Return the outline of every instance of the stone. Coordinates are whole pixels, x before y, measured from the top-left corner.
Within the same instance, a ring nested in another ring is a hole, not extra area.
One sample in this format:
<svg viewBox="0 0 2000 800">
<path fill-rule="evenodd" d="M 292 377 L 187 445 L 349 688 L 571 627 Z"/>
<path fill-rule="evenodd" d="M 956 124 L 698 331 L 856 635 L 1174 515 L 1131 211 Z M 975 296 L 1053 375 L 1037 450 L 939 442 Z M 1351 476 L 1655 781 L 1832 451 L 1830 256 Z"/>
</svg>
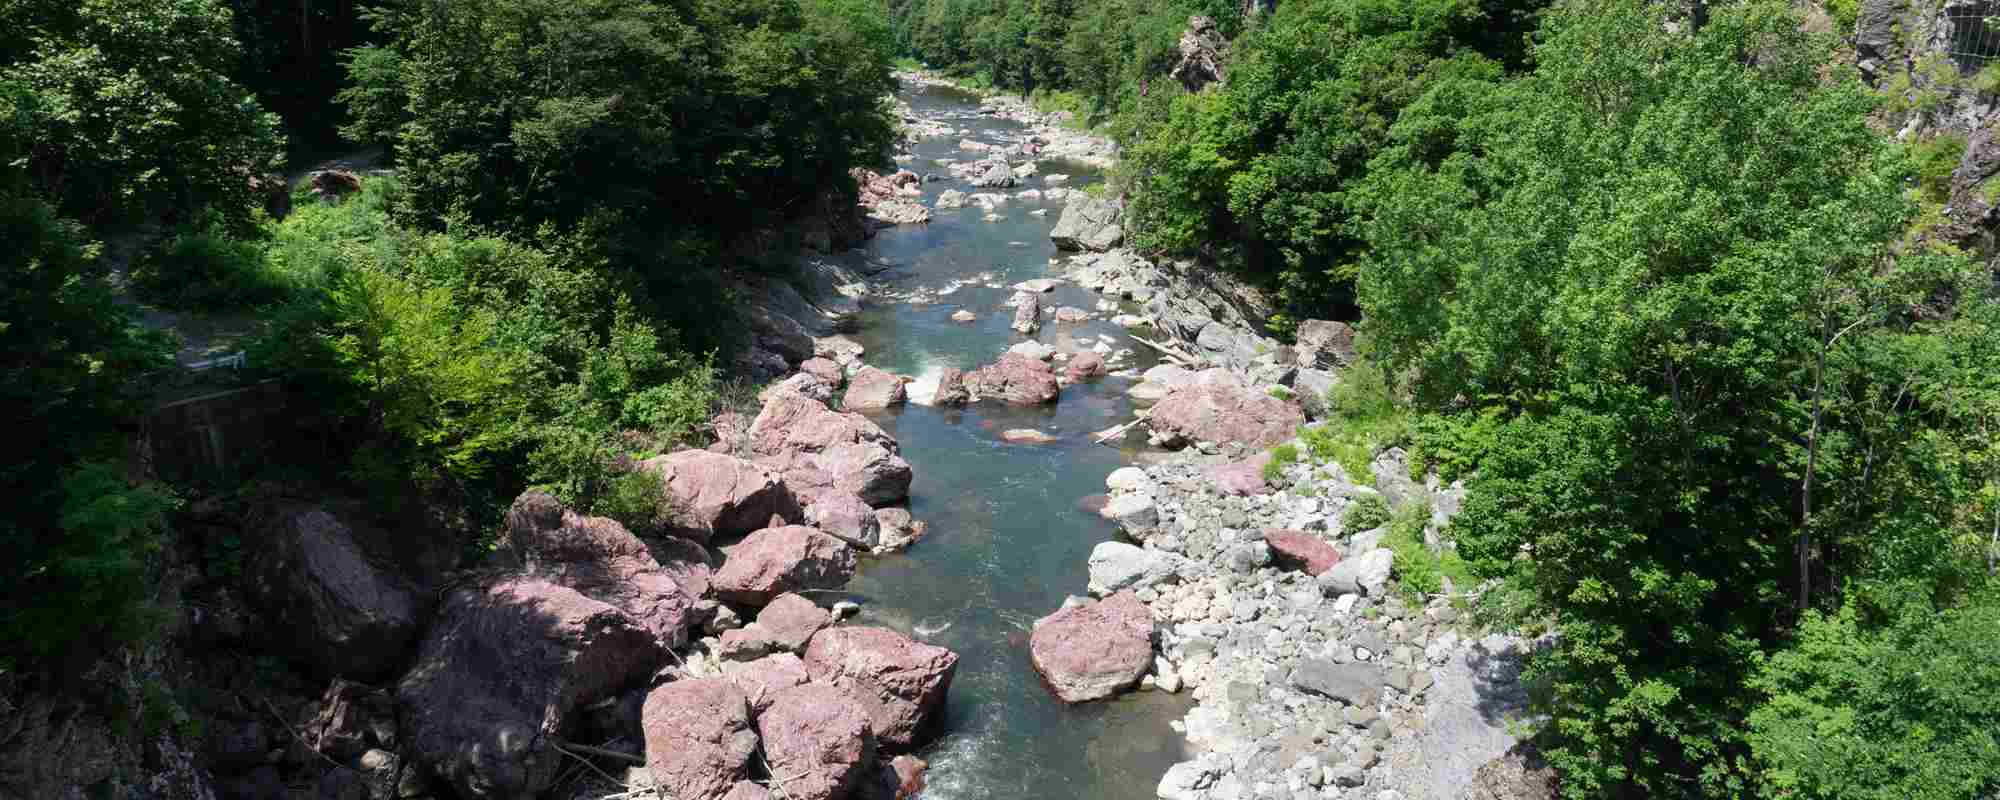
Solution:
<svg viewBox="0 0 2000 800">
<path fill-rule="evenodd" d="M 785 593 L 774 598 L 761 609 L 753 622 L 741 629 L 724 633 L 720 640 L 719 651 L 723 658 L 742 661 L 755 660 L 772 653 L 799 653 L 814 635 L 834 622 L 828 613 L 806 598 L 795 593 Z"/>
<path fill-rule="evenodd" d="M 803 362 L 799 366 L 800 372 L 811 376 L 821 381 L 831 388 L 838 388 L 846 382 L 846 372 L 840 365 L 829 359 L 816 356 Z"/>
<path fill-rule="evenodd" d="M 1038 330 L 1040 323 L 1041 306 L 1038 294 L 1029 292 L 1016 292 L 1012 304 L 1015 310 L 1011 327 L 1015 332 L 1025 335 L 1032 335 Z"/>
<path fill-rule="evenodd" d="M 735 684 L 724 678 L 698 678 L 669 682 L 648 693 L 642 715 L 647 767 L 657 787 L 667 796 L 689 800 L 720 800 L 744 779 L 759 739 L 752 728 L 749 702 Z"/>
<path fill-rule="evenodd" d="M 1031 340 L 1018 343 L 1008 349 L 1008 353 L 1040 361 L 1049 361 L 1056 353 L 1056 349 L 1052 346 Z"/>
<path fill-rule="evenodd" d="M 723 796 L 722 800 L 782 800 L 778 795 L 774 795 L 770 789 L 763 785 L 746 779 L 735 784 L 729 793 Z"/>
<path fill-rule="evenodd" d="M 688 631 L 703 621 L 695 609 L 700 596 L 690 592 L 655 557 L 647 545 L 614 520 L 577 514 L 550 495 L 530 490 L 517 497 L 506 516 L 506 543 L 529 575 L 545 578 L 623 611 L 644 626 L 667 648 L 679 647 L 687 641 Z M 729 459 L 706 451 L 688 451 L 702 456 Z"/>
<path fill-rule="evenodd" d="M 961 406 L 970 402 L 970 393 L 965 384 L 965 374 L 957 368 L 945 368 L 940 375 L 937 389 L 932 400 L 933 405 L 941 407 Z"/>
<path fill-rule="evenodd" d="M 1156 788 L 1156 796 L 1162 800 L 1201 800 L 1207 796 L 1204 790 L 1213 785 L 1217 777 L 1214 771 L 1206 768 L 1199 762 L 1190 761 L 1175 764 L 1166 771 Z"/>
<path fill-rule="evenodd" d="M 261 624 L 260 644 L 321 674 L 367 680 L 383 678 L 402 663 L 432 617 L 435 590 L 454 558 L 437 550 L 448 538 L 425 531 L 393 531 L 372 526 L 361 513 L 313 505 L 292 505 L 254 511 L 243 532 L 245 603 Z"/>
<path fill-rule="evenodd" d="M 740 629 L 745 623 L 741 616 L 727 606 L 718 604 L 716 611 L 707 623 L 703 627 L 704 632 L 713 635 L 719 635 L 728 631 Z"/>
<path fill-rule="evenodd" d="M 1304 410 L 1310 415 L 1316 418 L 1324 418 L 1329 414 L 1328 397 L 1333 388 L 1339 384 L 1337 374 L 1331 371 L 1307 368 L 1302 368 L 1295 374 L 1292 385 L 1294 393 Z"/>
<path fill-rule="evenodd" d="M 750 325 L 753 340 L 761 348 L 781 357 L 786 364 L 797 364 L 815 356 L 814 339 L 809 331 L 795 319 L 762 303 L 753 303 L 747 308 L 745 316 Z"/>
<path fill-rule="evenodd" d="M 1061 324 L 1076 324 L 1090 320 L 1090 311 L 1070 306 L 1062 306 L 1055 309 L 1054 314 L 1055 321 Z"/>
<path fill-rule="evenodd" d="M 1037 278 L 1015 283 L 1012 288 L 1017 291 L 1035 293 L 1045 293 L 1051 291 L 1056 287 L 1063 284 L 1064 280 L 1053 278 Z"/>
<path fill-rule="evenodd" d="M 878 549 L 892 551 L 906 548 L 921 538 L 927 530 L 928 524 L 914 519 L 907 509 L 891 507 L 879 509 L 875 511 L 880 537 Z"/>
<path fill-rule="evenodd" d="M 869 219 L 886 226 L 926 223 L 932 218 L 930 209 L 917 202 L 905 199 L 887 199 L 879 202 L 869 209 L 867 215 Z"/>
<path fill-rule="evenodd" d="M 1173 448 L 1197 442 L 1232 443 L 1255 449 L 1267 449 L 1290 440 L 1304 421 L 1302 413 L 1296 405 L 1252 389 L 1226 369 L 1210 369 L 1199 373 L 1194 380 L 1171 388 L 1153 408 L 1147 422 L 1156 443 Z"/>
<path fill-rule="evenodd" d="M 950 319 L 956 322 L 965 323 L 975 322 L 978 318 L 978 315 L 970 310 L 960 309 L 950 315 Z"/>
<path fill-rule="evenodd" d="M 1010 188 L 1016 185 L 1018 179 L 1005 161 L 987 162 L 988 164 L 984 171 L 970 181 L 971 185 L 977 188 Z"/>
<path fill-rule="evenodd" d="M 1037 621 L 1029 639 L 1031 662 L 1051 690 L 1064 702 L 1077 703 L 1106 698 L 1136 686 L 1152 663 L 1154 624 L 1149 610 L 1131 591 L 1117 593 L 1100 601 L 1089 601 L 1064 608 Z"/>
<path fill-rule="evenodd" d="M 1068 202 L 1050 236 L 1052 241 L 1059 250 L 1104 252 L 1117 246 L 1123 239 L 1123 231 L 1120 218 L 1122 214 L 1121 208 L 1111 200 L 1081 196 Z"/>
<path fill-rule="evenodd" d="M 752 719 L 762 713 L 781 692 L 810 681 L 802 660 L 793 652 L 778 652 L 750 661 L 726 660 L 720 663 L 723 677 L 733 683 L 748 702 Z"/>
<path fill-rule="evenodd" d="M 874 509 L 858 495 L 835 491 L 829 491 L 821 494 L 808 510 L 811 525 L 821 531 L 833 533 L 862 542 L 872 549 L 881 543 L 880 526 Z"/>
<path fill-rule="evenodd" d="M 1530 746 L 1523 744 L 1479 767 L 1474 774 L 1466 793 L 1467 800 L 1552 800 L 1559 796 L 1559 775 Z"/>
<path fill-rule="evenodd" d="M 813 637 L 803 657 L 811 680 L 846 688 L 865 705 L 879 748 L 886 753 L 908 752 L 924 742 L 935 730 L 958 663 L 958 655 L 944 648 L 922 643 L 885 628 L 842 626 L 828 629 Z"/>
<path fill-rule="evenodd" d="M 393 734 L 397 730 L 395 700 L 388 692 L 336 677 L 322 694 L 317 717 L 305 727 L 304 737 L 308 746 L 318 753 L 340 761 L 347 761 L 375 746 L 394 747 L 397 743 Z M 248 735 L 263 739 L 260 728 L 236 734 L 240 746 L 228 749 L 243 751 L 234 756 L 210 753 L 210 764 L 225 768 L 233 764 L 243 766 L 261 762 L 269 748 L 267 742 L 240 740 Z M 380 735 L 384 730 L 392 734 L 386 738 Z"/>
<path fill-rule="evenodd" d="M 1031 429 L 1009 429 L 1001 433 L 1001 439 L 1006 442 L 1018 444 L 1046 444 L 1056 442 L 1057 438 L 1039 430 Z"/>
<path fill-rule="evenodd" d="M 1109 490 L 1116 492 L 1137 491 L 1152 485 L 1150 480 L 1142 469 L 1135 467 L 1122 467 L 1109 474 L 1106 479 L 1106 485 Z"/>
<path fill-rule="evenodd" d="M 1302 531 L 1281 529 L 1264 529 L 1263 534 L 1265 541 L 1270 547 L 1276 560 L 1280 565 L 1300 569 L 1308 575 L 1317 577 L 1340 563 L 1341 557 L 1337 548 L 1324 539 Z"/>
<path fill-rule="evenodd" d="M 1384 593 L 1387 581 L 1393 569 L 1393 551 L 1379 547 L 1365 552 L 1360 556 L 1342 561 L 1316 578 L 1320 587 L 1329 597 L 1345 594 L 1361 594 L 1372 597 L 1381 597 Z"/>
<path fill-rule="evenodd" d="M 1016 405 L 1036 405 L 1055 402 L 1060 394 L 1060 385 L 1050 367 L 1041 361 L 1010 353 L 1004 355 L 995 363 L 974 371 L 965 376 L 965 383 L 970 392 L 984 399 L 993 399 Z"/>
<path fill-rule="evenodd" d="M 1065 377 L 1071 384 L 1106 375 L 1108 371 L 1102 354 L 1092 351 L 1085 351 L 1077 354 L 1068 363 L 1065 370 Z"/>
<path fill-rule="evenodd" d="M 1326 658 L 1301 659 L 1293 669 L 1289 679 L 1293 688 L 1336 699 L 1357 707 L 1372 709 L 1379 703 L 1387 677 L 1381 668 L 1361 663 L 1342 664 Z"/>
<path fill-rule="evenodd" d="M 403 751 L 430 766 L 432 774 L 466 797 L 527 797 L 547 789 L 557 778 L 562 756 L 552 745 L 572 710 L 593 704 L 653 675 L 668 651 L 646 626 L 615 607 L 540 578 L 515 577 L 453 592 L 419 648 L 416 662 L 397 689 L 406 741 Z"/>
<path fill-rule="evenodd" d="M 1102 597 L 1122 590 L 1150 587 L 1171 577 L 1171 566 L 1160 553 L 1121 542 L 1107 541 L 1094 547 L 1089 558 L 1089 577 L 1088 590 L 1094 595 Z"/>
<path fill-rule="evenodd" d="M 1356 362 L 1355 331 L 1347 323 L 1319 320 L 1304 320 L 1296 329 L 1294 351 L 1297 366 L 1303 369 L 1337 371 Z"/>
<path fill-rule="evenodd" d="M 1159 523 L 1159 516 L 1154 500 L 1144 493 L 1129 492 L 1112 497 L 1100 512 L 1101 516 L 1116 522 L 1130 534 L 1137 535 L 1155 528 Z"/>
<path fill-rule="evenodd" d="M 717 536 L 737 536 L 762 528 L 774 514 L 794 523 L 803 519 L 799 501 L 776 473 L 759 464 L 733 456 L 701 450 L 686 450 L 641 461 L 640 468 L 660 476 L 665 497 L 662 509 L 669 512 L 669 532 L 704 544 Z"/>
<path fill-rule="evenodd" d="M 899 377 L 872 366 L 865 366 L 850 377 L 847 389 L 842 399 L 843 408 L 851 410 L 880 409 L 904 404 L 907 400 L 907 392 L 903 382 Z"/>
<path fill-rule="evenodd" d="M 1328 768 L 1327 772 L 1329 780 L 1337 786 L 1353 788 L 1366 784 L 1366 771 L 1354 765 L 1344 764 Z"/>
<path fill-rule="evenodd" d="M 802 372 L 790 376 L 761 390 L 758 395 L 759 402 L 767 402 L 773 397 L 783 394 L 791 394 L 809 398 L 822 403 L 830 403 L 834 396 L 833 385 L 814 374 Z"/>
<path fill-rule="evenodd" d="M 853 576 L 857 560 L 853 550 L 846 544 L 809 527 L 789 525 L 764 529 L 751 534 L 738 544 L 724 549 L 725 561 L 712 580 L 715 591 L 725 601 L 752 606 L 763 606 L 779 595 L 808 589 L 834 589 L 842 586 Z"/>
<path fill-rule="evenodd" d="M 1264 478 L 1264 470 L 1271 458 L 1270 452 L 1264 452 L 1247 459 L 1209 467 L 1202 473 L 1219 492 L 1229 496 L 1244 497 L 1268 494 L 1274 490 Z"/>
<path fill-rule="evenodd" d="M 837 800 L 848 797 L 875 759 L 877 742 L 864 706 L 850 692 L 828 684 L 811 682 L 782 691 L 755 721 L 769 770 L 785 778 L 785 793 L 793 800 Z"/>
<path fill-rule="evenodd" d="M 965 207 L 967 195 L 963 192 L 956 190 L 946 190 L 940 194 L 935 202 L 934 207 L 939 210 L 956 209 Z"/>
<path fill-rule="evenodd" d="M 795 395 L 784 394 L 769 398 L 745 434 L 751 453 L 762 456 L 775 456 L 796 453 L 818 453 L 840 445 L 871 444 L 883 447 L 893 453 L 899 449 L 894 439 L 877 425 L 860 414 L 834 412 L 823 403 Z"/>
</svg>

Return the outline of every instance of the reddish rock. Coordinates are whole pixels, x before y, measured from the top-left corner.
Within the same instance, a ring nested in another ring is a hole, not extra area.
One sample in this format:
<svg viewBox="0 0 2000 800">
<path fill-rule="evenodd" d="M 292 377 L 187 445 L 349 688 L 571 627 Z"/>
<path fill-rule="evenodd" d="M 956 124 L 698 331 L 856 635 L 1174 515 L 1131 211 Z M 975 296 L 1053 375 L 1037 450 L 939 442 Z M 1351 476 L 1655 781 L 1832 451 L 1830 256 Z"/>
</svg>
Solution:
<svg viewBox="0 0 2000 800">
<path fill-rule="evenodd" d="M 840 365 L 829 359 L 816 356 L 803 362 L 798 366 L 801 372 L 813 376 L 831 387 L 839 388 L 846 382 L 846 372 Z"/>
<path fill-rule="evenodd" d="M 761 715 L 779 694 L 795 686 L 802 685 L 809 681 L 808 673 L 801 659 L 792 652 L 779 652 L 751 661 L 723 661 L 721 666 L 724 677 L 733 682 L 749 701 L 752 716 Z"/>
<path fill-rule="evenodd" d="M 749 447 L 757 455 L 782 455 L 796 453 L 818 453 L 841 445 L 874 444 L 896 454 L 899 450 L 896 440 L 878 426 L 859 414 L 834 412 L 821 402 L 792 394 L 780 394 L 767 401 L 747 432 Z"/>
<path fill-rule="evenodd" d="M 799 594 L 787 593 L 776 597 L 759 612 L 755 621 L 744 628 L 725 632 L 721 638 L 722 657 L 735 660 L 753 660 L 775 652 L 800 652 L 816 633 L 832 624 L 830 614 Z"/>
<path fill-rule="evenodd" d="M 1033 292 L 1017 291 L 1011 301 L 1015 309 L 1014 317 L 1011 328 L 1018 333 L 1032 335 L 1039 327 L 1040 323 L 1041 305 L 1039 295 Z"/>
<path fill-rule="evenodd" d="M 721 800 L 781 800 L 778 796 L 773 794 L 766 786 L 750 781 L 739 781 Z"/>
<path fill-rule="evenodd" d="M 540 578 L 512 577 L 487 586 L 454 591 L 420 647 L 416 662 L 396 691 L 402 708 L 402 752 L 429 765 L 433 774 L 465 797 L 528 797 L 550 787 L 562 762 L 550 741 L 559 737 L 572 710 L 593 704 L 652 676 L 667 652 L 650 630 L 616 607 Z"/>
<path fill-rule="evenodd" d="M 913 477 L 912 466 L 892 449 L 869 443 L 834 446 L 807 459 L 813 468 L 829 476 L 833 490 L 859 497 L 870 506 L 886 505 L 906 500 Z"/>
<path fill-rule="evenodd" d="M 970 394 L 965 384 L 964 372 L 956 368 L 945 368 L 940 376 L 937 390 L 933 397 L 932 404 L 940 407 L 965 405 L 970 399 Z"/>
<path fill-rule="evenodd" d="M 1285 529 L 1264 529 L 1263 534 L 1274 558 L 1280 565 L 1299 568 L 1307 574 L 1316 577 L 1339 563 L 1341 559 L 1339 551 L 1330 542 L 1305 532 Z"/>
<path fill-rule="evenodd" d="M 875 737 L 864 709 L 849 691 L 815 681 L 781 692 L 758 718 L 756 723 L 770 771 L 785 778 L 783 788 L 791 800 L 835 800 L 848 797 L 875 760 Z"/>
<path fill-rule="evenodd" d="M 1035 429 L 1009 429 L 1001 433 L 1001 439 L 1006 442 L 1020 444 L 1045 444 L 1057 441 L 1056 437 Z"/>
<path fill-rule="evenodd" d="M 1065 377 L 1071 383 L 1080 382 L 1107 374 L 1107 368 L 1102 355 L 1094 351 L 1083 351 L 1073 356 L 1066 366 Z"/>
<path fill-rule="evenodd" d="M 731 456 L 699 450 L 686 450 L 642 461 L 641 468 L 660 475 L 671 512 L 670 530 L 675 534 L 704 543 L 716 536 L 735 536 L 758 530 L 774 514 L 794 523 L 803 519 L 799 501 L 775 472 L 753 462 Z"/>
<path fill-rule="evenodd" d="M 984 399 L 990 399 L 1018 405 L 1035 405 L 1055 402 L 1061 392 L 1059 382 L 1049 366 L 1043 362 L 1013 353 L 1004 355 L 995 363 L 974 371 L 965 376 L 965 383 L 970 392 Z"/>
<path fill-rule="evenodd" d="M 842 402 L 843 408 L 851 410 L 880 409 L 903 404 L 908 400 L 904 382 L 897 376 L 872 366 L 865 366 L 851 377 Z"/>
<path fill-rule="evenodd" d="M 1110 697 L 1137 684 L 1152 664 L 1154 623 L 1148 608 L 1130 591 L 1120 591 L 1100 601 L 1067 607 L 1037 621 L 1029 640 L 1032 664 L 1053 692 L 1065 702 L 1078 703 Z"/>
<path fill-rule="evenodd" d="M 1271 457 L 1268 451 L 1245 460 L 1211 467 L 1204 471 L 1204 475 L 1222 494 L 1242 497 L 1270 493 L 1273 489 L 1264 478 L 1263 471 Z"/>
<path fill-rule="evenodd" d="M 1200 373 L 1194 381 L 1172 388 L 1152 410 L 1147 422 L 1156 442 L 1171 448 L 1195 442 L 1235 443 L 1252 448 L 1270 448 L 1291 439 L 1305 420 L 1298 406 L 1250 387 L 1234 374 L 1222 369 L 1210 369 Z"/>
<path fill-rule="evenodd" d="M 712 596 L 713 559 L 708 549 L 702 545 L 680 537 L 653 537 L 642 540 L 662 569 L 667 574 L 690 596 L 706 599 Z"/>
<path fill-rule="evenodd" d="M 612 519 L 582 516 L 564 507 L 558 499 L 532 490 L 518 497 L 507 515 L 507 542 L 531 575 L 543 577 L 622 610 L 649 629 L 669 648 L 685 644 L 688 628 L 700 621 L 694 607 L 699 597 L 681 586 L 640 540 Z"/>
<path fill-rule="evenodd" d="M 717 800 L 728 794 L 748 773 L 748 764 L 759 741 L 750 723 L 750 707 L 744 695 L 732 682 L 718 677 L 675 681 L 656 688 L 647 696 L 642 714 L 647 764 L 655 783 L 667 796 L 684 800 Z"/>
<path fill-rule="evenodd" d="M 752 420 L 743 414 L 731 411 L 719 414 L 710 420 L 709 427 L 716 440 L 705 449 L 715 452 L 730 454 L 740 453 L 747 450 L 747 432 Z"/>
<path fill-rule="evenodd" d="M 955 673 L 958 656 L 950 650 L 917 642 L 885 628 L 844 626 L 825 630 L 813 637 L 803 657 L 811 679 L 849 689 L 867 704 L 871 725 L 883 750 L 890 752 L 907 752 L 920 743 L 936 722 Z"/>
<path fill-rule="evenodd" d="M 342 761 L 355 758 L 376 744 L 394 744 L 396 710 L 394 699 L 387 692 L 337 677 L 323 693 L 317 718 L 306 727 L 304 736 L 309 746 L 319 753 Z"/>
<path fill-rule="evenodd" d="M 725 563 L 712 579 L 715 590 L 723 600 L 750 606 L 763 606 L 780 594 L 808 589 L 834 589 L 844 585 L 853 575 L 856 565 L 856 554 L 848 545 L 811 528 L 793 525 L 766 529 L 755 532 L 736 545 L 724 549 Z"/>
<path fill-rule="evenodd" d="M 821 530 L 863 542 L 871 549 L 880 542 L 880 527 L 873 508 L 857 495 L 839 491 L 828 491 L 819 495 L 809 510 L 811 525 Z"/>
<path fill-rule="evenodd" d="M 903 754 L 888 760 L 877 762 L 870 774 L 864 777 L 863 785 L 856 794 L 857 800 L 906 800 L 918 796 L 926 786 L 925 774 L 928 768 L 927 762 L 912 755 Z"/>
</svg>

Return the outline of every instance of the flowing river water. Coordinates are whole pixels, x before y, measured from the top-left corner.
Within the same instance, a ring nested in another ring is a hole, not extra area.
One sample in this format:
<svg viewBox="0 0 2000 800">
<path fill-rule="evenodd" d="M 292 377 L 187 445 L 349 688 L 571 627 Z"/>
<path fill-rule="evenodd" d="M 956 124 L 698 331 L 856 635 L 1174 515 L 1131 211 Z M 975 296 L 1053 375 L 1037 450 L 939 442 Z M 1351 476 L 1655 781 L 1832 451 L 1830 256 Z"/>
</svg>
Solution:
<svg viewBox="0 0 2000 800">
<path fill-rule="evenodd" d="M 858 623 L 890 627 L 961 654 L 940 739 L 919 754 L 930 762 L 926 796 L 935 800 L 1146 800 L 1166 767 L 1184 758 L 1182 737 L 1168 725 L 1192 704 L 1184 695 L 1140 691 L 1106 702 L 1066 707 L 1043 686 L 1030 663 L 1026 640 L 1034 620 L 1059 608 L 1067 595 L 1084 593 L 1089 552 L 1114 536 L 1115 526 L 1082 507 L 1084 498 L 1104 492 L 1104 478 L 1144 449 L 1143 436 L 1128 436 L 1122 449 L 1092 444 L 1092 433 L 1130 419 L 1129 379 L 1114 376 L 1068 386 L 1053 406 L 1021 408 L 987 402 L 956 410 L 913 404 L 871 416 L 898 439 L 915 472 L 909 510 L 930 526 L 928 535 L 904 553 L 867 559 L 847 591 L 863 605 Z M 1049 235 L 1062 208 L 1012 197 L 1027 188 L 1045 188 L 1039 175 L 1010 190 L 978 190 L 948 176 L 923 186 L 928 206 L 945 190 L 1003 192 L 1011 197 L 992 222 L 978 206 L 936 210 L 930 223 L 886 229 L 865 245 L 865 257 L 896 266 L 873 279 L 882 298 L 870 304 L 856 339 L 866 346 L 868 364 L 931 381 L 946 366 L 968 370 L 993 361 L 1012 344 L 1031 338 L 1069 350 L 1108 335 L 1114 348 L 1138 348 L 1102 311 L 1077 324 L 1046 323 L 1035 338 L 1012 332 L 1011 284 L 1036 277 L 1060 277 Z M 946 174 L 935 159 L 976 160 L 984 155 L 959 149 L 959 138 L 1003 146 L 1023 137 L 1023 125 L 978 113 L 977 97 L 935 87 L 905 91 L 914 112 L 970 132 L 919 143 L 911 170 Z M 1070 284 L 1043 295 L 1043 304 L 1095 310 L 1101 296 Z M 1072 189 L 1101 180 L 1084 166 L 1043 161 L 1040 172 L 1072 175 Z M 1035 428 L 1057 437 L 1049 444 L 1005 444 L 999 434 L 1011 428 Z M 955 290 L 920 305 L 886 298 L 967 282 Z M 1144 352 L 1117 365 L 1143 369 L 1151 363 Z M 979 315 L 973 323 L 954 322 L 949 316 L 963 308 Z"/>
</svg>

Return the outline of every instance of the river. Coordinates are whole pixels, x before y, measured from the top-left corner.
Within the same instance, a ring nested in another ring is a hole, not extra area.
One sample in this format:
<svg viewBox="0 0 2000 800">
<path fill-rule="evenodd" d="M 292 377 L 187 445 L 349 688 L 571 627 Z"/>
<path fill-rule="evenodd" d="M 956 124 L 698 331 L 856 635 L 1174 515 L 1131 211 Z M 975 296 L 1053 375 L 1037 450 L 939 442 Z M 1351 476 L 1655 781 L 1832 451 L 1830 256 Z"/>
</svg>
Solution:
<svg viewBox="0 0 2000 800">
<path fill-rule="evenodd" d="M 1166 767 L 1184 758 L 1182 737 L 1169 727 L 1192 703 L 1184 696 L 1142 691 L 1104 702 L 1069 707 L 1052 697 L 1031 667 L 1025 640 L 1034 620 L 1059 608 L 1067 595 L 1084 593 L 1090 549 L 1115 536 L 1115 526 L 1082 507 L 1084 498 L 1104 492 L 1104 478 L 1145 448 L 1142 435 L 1129 435 L 1122 449 L 1092 444 L 1091 433 L 1130 419 L 1129 378 L 1109 377 L 1065 387 L 1055 406 L 1016 409 L 988 401 L 958 410 L 913 404 L 871 416 L 901 441 L 903 455 L 916 470 L 909 509 L 931 532 L 905 553 L 868 559 L 848 590 L 863 606 L 857 623 L 889 627 L 954 650 L 961 656 L 939 740 L 918 754 L 930 762 L 926 797 L 936 800 L 1146 800 Z M 1062 206 L 1014 200 L 996 209 L 1002 220 L 988 222 L 979 206 L 935 211 L 931 223 L 886 229 L 864 246 L 865 257 L 897 266 L 873 280 L 883 298 L 937 290 L 985 276 L 924 304 L 879 299 L 868 306 L 858 340 L 868 348 L 866 362 L 886 370 L 932 380 L 944 367 L 977 368 L 1026 338 L 1010 330 L 1012 283 L 1032 278 L 1059 276 L 1049 235 Z M 1019 123 L 981 115 L 973 95 L 932 87 L 905 91 L 914 111 L 971 132 L 919 143 L 911 170 L 946 174 L 945 180 L 924 184 L 926 206 L 945 190 L 1018 192 L 1044 188 L 1041 174 L 1010 190 L 978 190 L 950 177 L 934 159 L 978 160 L 983 154 L 959 150 L 959 138 L 1005 146 L 1024 135 Z M 1092 338 L 1110 336 L 1113 348 L 1138 348 L 1100 311 L 1090 321 L 1062 326 L 1047 320 L 1036 340 L 1068 349 Z M 1100 295 L 1066 284 L 1043 296 L 1044 305 L 1096 309 Z M 998 434 L 1010 428 L 1037 428 L 1058 438 L 1053 444 L 1004 444 Z M 1070 174 L 1072 189 L 1102 180 L 1083 165 L 1042 162 L 1041 172 Z M 962 308 L 980 315 L 970 324 L 949 319 Z M 1143 369 L 1151 364 L 1142 353 L 1121 365 Z"/>
</svg>

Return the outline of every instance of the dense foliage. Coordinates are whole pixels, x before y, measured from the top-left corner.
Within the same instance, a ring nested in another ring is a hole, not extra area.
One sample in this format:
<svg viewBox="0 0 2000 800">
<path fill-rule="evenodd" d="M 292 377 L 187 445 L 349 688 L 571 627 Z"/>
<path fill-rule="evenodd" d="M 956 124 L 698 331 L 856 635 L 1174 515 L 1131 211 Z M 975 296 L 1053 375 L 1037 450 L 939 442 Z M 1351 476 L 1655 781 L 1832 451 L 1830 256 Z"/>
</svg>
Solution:
<svg viewBox="0 0 2000 800">
<path fill-rule="evenodd" d="M 880 9 L 863 0 L 766 0 L 755 3 L 508 0 L 393 4 L 372 18 L 389 43 L 354 50 L 347 61 L 353 85 L 340 95 L 355 121 L 346 129 L 356 139 L 392 143 L 414 220 L 468 220 L 519 240 L 581 231 L 615 268 L 640 280 L 651 309 L 674 305 L 699 337 L 712 333 L 719 246 L 812 207 L 815 198 L 844 183 L 851 166 L 880 162 L 892 134 L 882 103 L 889 92 L 889 33 Z"/>
</svg>

